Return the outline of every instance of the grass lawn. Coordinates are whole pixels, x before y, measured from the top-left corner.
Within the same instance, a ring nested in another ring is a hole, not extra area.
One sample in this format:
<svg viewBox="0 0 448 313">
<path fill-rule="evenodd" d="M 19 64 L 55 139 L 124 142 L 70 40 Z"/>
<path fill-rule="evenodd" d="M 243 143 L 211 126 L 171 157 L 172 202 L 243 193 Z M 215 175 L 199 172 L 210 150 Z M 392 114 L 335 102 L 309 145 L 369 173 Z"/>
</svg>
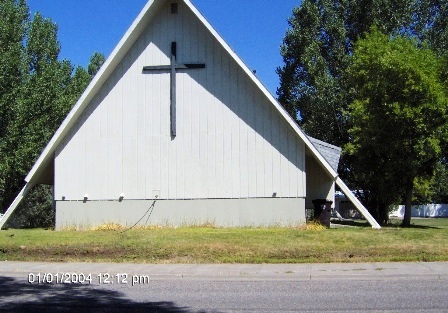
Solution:
<svg viewBox="0 0 448 313">
<path fill-rule="evenodd" d="M 29 230 L 12 229 L 0 231 L 0 260 L 41 261 L 51 261 L 66 262 L 70 261 L 103 262 L 170 263 L 287 263 L 401 261 L 448 261 L 448 219 L 412 219 L 413 226 L 409 228 L 400 228 L 398 222 L 380 230 L 374 230 L 369 227 L 355 227 L 320 230 L 310 230 L 287 228 L 216 228 L 208 227 L 162 228 L 132 230 L 122 233 L 116 230 L 75 231 Z M 358 222 L 360 226 L 365 226 L 363 222 Z"/>
</svg>

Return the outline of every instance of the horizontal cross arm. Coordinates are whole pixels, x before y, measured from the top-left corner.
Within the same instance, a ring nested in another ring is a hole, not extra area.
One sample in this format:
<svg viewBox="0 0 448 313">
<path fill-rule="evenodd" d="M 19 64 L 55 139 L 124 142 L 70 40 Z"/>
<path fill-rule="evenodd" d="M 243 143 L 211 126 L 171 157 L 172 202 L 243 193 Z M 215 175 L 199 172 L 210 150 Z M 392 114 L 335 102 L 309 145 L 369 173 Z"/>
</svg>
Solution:
<svg viewBox="0 0 448 313">
<path fill-rule="evenodd" d="M 192 63 L 188 64 L 176 64 L 175 68 L 178 69 L 200 69 L 205 68 L 205 64 L 199 64 Z M 158 65 L 154 66 L 145 66 L 143 67 L 143 71 L 154 71 L 167 70 L 171 70 L 171 65 Z"/>
<path fill-rule="evenodd" d="M 199 64 L 191 63 L 189 64 L 181 64 L 178 66 L 183 66 L 185 67 L 181 67 L 179 68 L 195 69 L 202 69 L 206 67 L 206 65 L 204 64 Z"/>
</svg>

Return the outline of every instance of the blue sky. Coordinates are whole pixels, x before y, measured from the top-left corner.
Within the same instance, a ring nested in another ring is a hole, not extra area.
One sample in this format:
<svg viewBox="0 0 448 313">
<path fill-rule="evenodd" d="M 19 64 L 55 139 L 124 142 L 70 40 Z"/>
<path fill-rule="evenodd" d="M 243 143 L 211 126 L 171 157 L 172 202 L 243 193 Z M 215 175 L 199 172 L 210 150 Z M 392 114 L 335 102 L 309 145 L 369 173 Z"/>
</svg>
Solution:
<svg viewBox="0 0 448 313">
<path fill-rule="evenodd" d="M 267 0 L 192 0 L 193 3 L 225 40 L 250 68 L 257 71 L 257 75 L 266 86 L 274 95 L 279 82 L 275 69 L 283 64 L 279 49 L 284 35 L 288 27 L 287 20 L 291 15 L 292 9 L 300 4 L 300 0 L 281 0 L 277 1 Z M 69 60 L 75 65 L 87 66 L 91 55 L 96 51 L 104 53 L 107 58 L 148 0 L 27 0 L 32 15 L 38 11 L 58 24 L 59 30 L 58 35 L 62 48 L 60 58 Z"/>
</svg>

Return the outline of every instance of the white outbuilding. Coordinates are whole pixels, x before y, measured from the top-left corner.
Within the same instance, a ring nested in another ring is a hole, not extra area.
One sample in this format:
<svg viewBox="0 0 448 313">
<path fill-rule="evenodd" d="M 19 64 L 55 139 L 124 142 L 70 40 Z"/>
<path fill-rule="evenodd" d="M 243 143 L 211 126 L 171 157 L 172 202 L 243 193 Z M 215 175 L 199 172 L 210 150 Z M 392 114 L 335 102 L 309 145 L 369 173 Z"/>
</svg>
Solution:
<svg viewBox="0 0 448 313">
<path fill-rule="evenodd" d="M 305 209 L 313 206 L 311 200 L 318 198 L 334 200 L 336 183 L 374 227 L 379 227 L 338 176 L 336 172 L 340 149 L 307 136 L 261 83 L 192 4 L 189 0 L 151 0 L 146 5 L 52 138 L 27 176 L 25 186 L 0 222 L 0 228 L 32 185 L 44 183 L 54 185 L 54 202 L 56 213 L 56 229 L 71 227 L 87 228 L 108 223 L 132 225 L 142 217 L 156 200 L 148 224 L 172 225 L 212 223 L 218 226 L 296 225 L 305 222 Z"/>
</svg>

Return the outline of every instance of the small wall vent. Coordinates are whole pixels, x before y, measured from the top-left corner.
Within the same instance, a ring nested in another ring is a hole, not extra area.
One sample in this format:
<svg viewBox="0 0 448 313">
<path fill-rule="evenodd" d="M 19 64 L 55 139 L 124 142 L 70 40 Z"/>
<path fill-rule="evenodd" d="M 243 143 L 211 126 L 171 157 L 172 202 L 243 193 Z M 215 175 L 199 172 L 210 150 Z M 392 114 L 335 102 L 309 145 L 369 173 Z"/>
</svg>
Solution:
<svg viewBox="0 0 448 313">
<path fill-rule="evenodd" d="M 177 14 L 178 12 L 178 4 L 176 3 L 171 3 L 171 14 Z"/>
</svg>

